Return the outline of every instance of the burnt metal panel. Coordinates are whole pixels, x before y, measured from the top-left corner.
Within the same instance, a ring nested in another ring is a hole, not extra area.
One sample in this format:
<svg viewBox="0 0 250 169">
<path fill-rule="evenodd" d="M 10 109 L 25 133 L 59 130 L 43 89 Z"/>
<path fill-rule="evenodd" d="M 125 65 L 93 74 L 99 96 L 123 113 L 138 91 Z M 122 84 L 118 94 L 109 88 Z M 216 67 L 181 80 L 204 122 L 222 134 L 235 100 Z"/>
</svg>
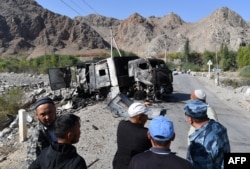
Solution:
<svg viewBox="0 0 250 169">
<path fill-rule="evenodd" d="M 89 66 L 89 87 L 90 93 L 98 90 L 104 87 L 109 87 L 111 84 L 110 80 L 110 76 L 107 64 L 107 62 L 99 62 L 94 64 L 94 63 Z"/>
<path fill-rule="evenodd" d="M 77 83 L 79 88 L 85 90 L 83 91 L 88 91 L 89 89 L 89 84 L 88 86 L 89 82 L 89 64 L 86 64 L 82 65 L 77 65 L 76 72 L 76 77 Z"/>
<path fill-rule="evenodd" d="M 132 101 L 127 97 L 124 94 L 120 93 L 109 102 L 107 108 L 113 113 L 117 116 L 128 117 L 128 107 L 134 102 Z"/>
<path fill-rule="evenodd" d="M 114 62 L 116 69 L 116 74 L 118 79 L 119 87 L 125 87 L 130 86 L 134 83 L 134 79 L 133 77 L 129 77 L 129 70 L 128 63 L 130 60 L 134 60 L 139 58 L 136 56 L 128 56 L 126 57 L 116 57 L 114 58 Z"/>
<path fill-rule="evenodd" d="M 138 81 L 143 83 L 147 85 L 152 85 L 152 68 L 147 59 L 139 59 L 135 60 L 129 61 L 129 76 L 134 76 L 135 81 Z"/>
<path fill-rule="evenodd" d="M 95 69 L 96 85 L 96 89 L 102 88 L 103 87 L 107 87 L 111 85 L 110 79 L 110 75 L 107 64 L 106 62 L 101 64 L 97 64 L 95 65 Z"/>
<path fill-rule="evenodd" d="M 96 82 L 96 78 L 95 74 L 96 76 L 95 71 L 95 64 L 91 64 L 89 67 L 89 93 L 94 92 L 96 88 L 96 84 L 95 86 Z"/>
<path fill-rule="evenodd" d="M 50 86 L 52 90 L 57 90 L 63 88 L 69 88 L 71 83 L 71 72 L 70 67 L 66 67 L 64 68 L 53 68 L 48 70 L 49 79 L 50 83 Z"/>
</svg>

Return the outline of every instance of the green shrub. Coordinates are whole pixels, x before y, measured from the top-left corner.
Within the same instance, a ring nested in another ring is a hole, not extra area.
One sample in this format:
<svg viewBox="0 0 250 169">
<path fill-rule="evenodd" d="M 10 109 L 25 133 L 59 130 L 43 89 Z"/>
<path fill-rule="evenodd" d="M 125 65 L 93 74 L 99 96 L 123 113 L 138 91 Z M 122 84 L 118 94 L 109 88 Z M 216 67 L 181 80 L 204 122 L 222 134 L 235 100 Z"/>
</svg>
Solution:
<svg viewBox="0 0 250 169">
<path fill-rule="evenodd" d="M 223 84 L 226 86 L 232 86 L 235 90 L 235 88 L 239 87 L 239 82 L 237 80 L 233 79 L 224 79 L 219 82 Z"/>
<path fill-rule="evenodd" d="M 248 66 L 246 66 L 240 69 L 239 71 L 239 75 L 242 77 L 246 78 L 250 78 L 250 65 Z"/>
<path fill-rule="evenodd" d="M 4 94 L 0 95 L 0 124 L 7 120 L 7 114 L 11 115 L 15 115 L 17 114 L 19 109 L 20 109 L 22 105 L 22 101 L 23 93 L 21 89 L 17 88 L 10 90 Z"/>
<path fill-rule="evenodd" d="M 49 68 L 61 67 L 72 66 L 82 62 L 76 57 L 71 55 L 59 55 L 53 54 L 55 55 L 46 55 L 28 60 L 24 58 L 18 59 L 9 58 L 7 59 L 0 59 L 0 72 L 6 72 L 25 73 L 35 73 L 39 74 L 43 73 L 47 73 L 47 72 Z"/>
<path fill-rule="evenodd" d="M 183 64 L 182 67 L 183 70 L 189 70 L 190 69 L 192 71 L 197 71 L 198 72 L 202 70 L 202 66 L 191 63 L 185 63 L 187 64 Z"/>
</svg>

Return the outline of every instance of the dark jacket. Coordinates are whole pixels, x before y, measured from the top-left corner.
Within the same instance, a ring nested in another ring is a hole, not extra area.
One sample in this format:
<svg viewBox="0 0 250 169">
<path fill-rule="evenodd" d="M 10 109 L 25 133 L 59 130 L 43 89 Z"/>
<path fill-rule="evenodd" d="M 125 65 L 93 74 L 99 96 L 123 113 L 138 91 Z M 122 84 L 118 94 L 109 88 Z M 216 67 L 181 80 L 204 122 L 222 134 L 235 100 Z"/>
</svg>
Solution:
<svg viewBox="0 0 250 169">
<path fill-rule="evenodd" d="M 157 148 L 151 148 L 150 150 L 143 153 L 141 153 L 133 157 L 128 168 L 129 169 L 192 169 L 192 166 L 190 162 L 182 158 L 177 156 L 169 150 L 167 151 Z"/>
<path fill-rule="evenodd" d="M 31 135 L 29 139 L 28 138 L 27 150 L 27 154 L 26 158 L 27 166 L 28 166 L 40 155 L 41 151 L 47 147 L 54 141 L 51 137 L 49 133 L 49 129 L 45 127 L 40 123 L 38 122 L 35 126 L 35 128 L 31 131 Z"/>
<path fill-rule="evenodd" d="M 79 155 L 77 153 L 76 149 L 73 145 L 53 143 L 48 148 L 44 149 L 35 161 L 30 165 L 28 169 L 87 169 L 86 163 L 84 159 Z"/>
<path fill-rule="evenodd" d="M 151 147 L 151 143 L 149 139 L 147 137 L 147 133 L 148 129 L 141 125 L 132 123 L 129 121 L 124 121 L 124 120 L 119 123 L 117 133 L 117 151 L 113 160 L 113 169 L 127 169 L 130 161 L 133 156 L 139 153 L 143 152 Z"/>
</svg>

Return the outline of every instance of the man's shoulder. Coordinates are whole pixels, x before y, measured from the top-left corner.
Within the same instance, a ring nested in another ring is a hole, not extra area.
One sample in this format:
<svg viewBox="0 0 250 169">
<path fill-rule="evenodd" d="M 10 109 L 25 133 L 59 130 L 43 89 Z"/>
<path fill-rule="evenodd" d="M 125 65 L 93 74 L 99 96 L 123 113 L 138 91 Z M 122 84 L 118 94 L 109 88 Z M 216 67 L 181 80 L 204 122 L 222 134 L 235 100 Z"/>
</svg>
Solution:
<svg viewBox="0 0 250 169">
<path fill-rule="evenodd" d="M 42 132 L 43 132 L 43 125 L 38 122 L 37 122 L 34 124 L 33 125 L 30 129 L 31 131 L 31 135 L 36 135 Z"/>
<path fill-rule="evenodd" d="M 209 125 L 208 126 L 214 129 L 212 131 L 216 132 L 217 131 L 226 130 L 226 126 L 225 128 L 220 122 L 213 120 L 215 119 L 210 119 L 209 121 Z"/>
<path fill-rule="evenodd" d="M 148 159 L 153 153 L 149 150 L 147 150 L 143 152 L 135 155 L 135 156 L 132 158 L 136 160 L 143 159 Z"/>
<path fill-rule="evenodd" d="M 156 159 L 162 159 L 163 161 L 163 158 L 165 162 L 168 161 L 174 161 L 179 163 L 183 165 L 184 165 L 184 164 L 188 166 L 188 165 L 191 166 L 191 163 L 187 160 L 181 157 L 176 155 L 176 153 L 171 152 L 171 153 L 163 155 L 164 154 L 159 154 L 151 152 L 153 151 L 148 150 L 146 151 L 138 154 L 133 157 L 133 160 L 138 161 L 144 161 L 146 159 L 150 160 L 151 158 L 151 160 Z"/>
</svg>

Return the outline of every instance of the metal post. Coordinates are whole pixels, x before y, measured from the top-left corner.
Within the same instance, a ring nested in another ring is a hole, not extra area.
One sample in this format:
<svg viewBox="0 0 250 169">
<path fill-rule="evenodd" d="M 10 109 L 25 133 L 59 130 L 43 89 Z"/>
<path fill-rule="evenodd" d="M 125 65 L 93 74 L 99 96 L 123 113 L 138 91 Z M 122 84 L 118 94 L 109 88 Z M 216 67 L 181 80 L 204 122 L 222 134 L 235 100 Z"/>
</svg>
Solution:
<svg viewBox="0 0 250 169">
<path fill-rule="evenodd" d="M 19 120 L 19 141 L 22 142 L 26 140 L 27 138 L 27 130 L 26 117 L 27 119 L 26 115 L 26 111 L 24 109 L 20 109 L 18 112 Z"/>
<path fill-rule="evenodd" d="M 111 58 L 113 58 L 113 37 L 112 28 L 110 29 L 111 37 Z"/>
<path fill-rule="evenodd" d="M 218 70 L 219 66 L 218 68 L 218 62 L 217 49 L 217 44 L 218 36 L 218 32 L 216 35 L 216 68 L 217 66 L 216 71 L 217 77 L 216 81 L 218 82 L 216 82 L 218 86 L 219 84 L 219 68 Z"/>
<path fill-rule="evenodd" d="M 166 45 L 167 47 L 166 42 L 166 38 L 164 42 L 165 42 L 165 63 L 167 63 L 167 50 Z"/>
</svg>

